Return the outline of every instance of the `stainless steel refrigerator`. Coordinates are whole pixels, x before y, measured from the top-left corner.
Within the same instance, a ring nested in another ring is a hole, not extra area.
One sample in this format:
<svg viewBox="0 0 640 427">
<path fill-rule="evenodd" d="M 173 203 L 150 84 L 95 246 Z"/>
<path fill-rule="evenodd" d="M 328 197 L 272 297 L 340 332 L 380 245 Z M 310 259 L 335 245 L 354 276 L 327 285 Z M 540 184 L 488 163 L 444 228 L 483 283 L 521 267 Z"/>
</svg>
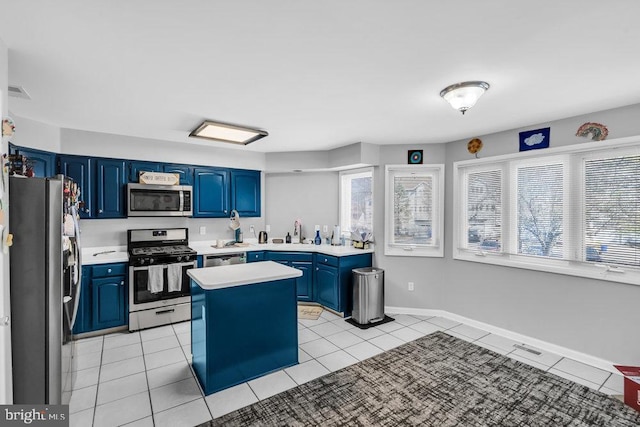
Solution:
<svg viewBox="0 0 640 427">
<path fill-rule="evenodd" d="M 71 332 L 79 299 L 81 267 L 79 241 L 75 203 L 77 199 L 77 186 L 70 180 L 60 175 L 54 178 L 31 178 L 9 177 L 9 217 L 10 231 L 14 236 L 10 256 L 11 343 L 12 349 L 13 396 L 15 404 L 68 404 L 71 395 L 73 363 L 73 344 Z"/>
</svg>

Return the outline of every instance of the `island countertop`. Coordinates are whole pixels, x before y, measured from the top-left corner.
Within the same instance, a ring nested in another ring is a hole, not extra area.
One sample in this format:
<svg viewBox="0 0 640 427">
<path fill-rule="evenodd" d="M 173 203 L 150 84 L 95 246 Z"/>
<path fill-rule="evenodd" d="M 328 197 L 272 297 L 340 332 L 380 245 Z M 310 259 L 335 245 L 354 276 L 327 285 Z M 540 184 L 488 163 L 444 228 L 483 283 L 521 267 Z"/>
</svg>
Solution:
<svg viewBox="0 0 640 427">
<path fill-rule="evenodd" d="M 303 275 L 300 270 L 272 261 L 258 262 L 192 269 L 188 269 L 187 273 L 203 290 L 213 290 L 245 285 L 299 277 Z"/>
</svg>

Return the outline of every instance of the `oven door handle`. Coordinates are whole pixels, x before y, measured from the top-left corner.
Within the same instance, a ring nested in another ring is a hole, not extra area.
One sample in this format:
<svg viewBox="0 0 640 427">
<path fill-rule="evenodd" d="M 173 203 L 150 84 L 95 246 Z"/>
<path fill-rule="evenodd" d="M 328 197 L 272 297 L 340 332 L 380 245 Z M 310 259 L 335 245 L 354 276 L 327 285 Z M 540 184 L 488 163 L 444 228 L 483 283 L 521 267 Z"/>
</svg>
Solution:
<svg viewBox="0 0 640 427">
<path fill-rule="evenodd" d="M 196 261 L 190 261 L 192 262 L 180 263 L 171 263 L 171 265 L 173 265 L 177 264 L 181 266 L 193 266 L 195 269 L 196 263 Z M 132 271 L 148 270 L 149 266 L 142 266 L 140 267 L 131 267 Z M 168 265 L 166 264 L 161 265 L 166 269 Z"/>
</svg>

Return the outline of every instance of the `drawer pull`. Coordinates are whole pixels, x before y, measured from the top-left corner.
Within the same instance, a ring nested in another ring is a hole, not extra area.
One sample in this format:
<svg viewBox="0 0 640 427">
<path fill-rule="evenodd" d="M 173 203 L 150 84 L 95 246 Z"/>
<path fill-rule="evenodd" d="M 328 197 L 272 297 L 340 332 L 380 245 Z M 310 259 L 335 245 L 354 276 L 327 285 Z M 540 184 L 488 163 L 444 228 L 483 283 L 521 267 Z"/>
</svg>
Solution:
<svg viewBox="0 0 640 427">
<path fill-rule="evenodd" d="M 112 271 L 111 267 L 110 269 L 109 267 L 107 270 L 108 273 L 111 273 Z"/>
<path fill-rule="evenodd" d="M 169 309 L 165 310 L 158 311 L 154 314 L 158 315 L 170 313 L 175 312 L 175 309 Z"/>
</svg>

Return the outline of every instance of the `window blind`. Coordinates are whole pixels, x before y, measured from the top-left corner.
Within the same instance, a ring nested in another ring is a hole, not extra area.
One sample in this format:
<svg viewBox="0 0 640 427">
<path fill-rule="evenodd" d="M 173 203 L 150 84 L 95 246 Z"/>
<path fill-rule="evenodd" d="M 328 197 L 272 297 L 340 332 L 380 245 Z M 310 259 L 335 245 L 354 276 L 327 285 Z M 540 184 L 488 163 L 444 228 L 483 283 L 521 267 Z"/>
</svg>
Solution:
<svg viewBox="0 0 640 427">
<path fill-rule="evenodd" d="M 583 254 L 585 259 L 620 265 L 640 266 L 640 155 L 588 159 L 584 161 L 584 237 Z"/>
</svg>

